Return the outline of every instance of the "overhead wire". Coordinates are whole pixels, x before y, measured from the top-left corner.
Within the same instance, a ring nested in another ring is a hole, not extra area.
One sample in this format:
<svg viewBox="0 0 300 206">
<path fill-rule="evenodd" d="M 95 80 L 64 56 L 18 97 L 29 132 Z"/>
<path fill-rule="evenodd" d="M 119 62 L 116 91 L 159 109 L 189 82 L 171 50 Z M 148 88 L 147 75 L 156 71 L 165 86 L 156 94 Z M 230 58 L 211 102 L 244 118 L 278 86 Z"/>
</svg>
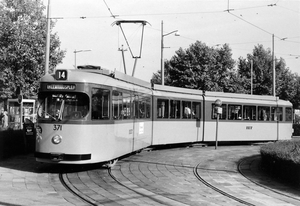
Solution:
<svg viewBox="0 0 300 206">
<path fill-rule="evenodd" d="M 224 11 L 224 10 L 217 10 L 205 11 L 187 12 L 178 12 L 160 13 L 152 13 L 134 14 L 128 14 L 114 15 L 105 0 L 102 1 L 105 3 L 105 4 L 111 15 L 112 16 L 100 16 L 82 17 L 53 17 L 51 18 L 58 19 L 79 19 L 98 18 L 108 18 L 112 17 L 115 18 L 121 16 L 157 16 L 174 15 L 186 15 L 205 14 L 223 13 Z M 268 7 L 265 5 L 261 6 L 259 6 L 247 7 L 234 9 L 232 9 L 236 11 L 239 10 L 252 9 L 264 7 Z"/>
<path fill-rule="evenodd" d="M 234 9 L 229 9 L 229 7 L 226 11 L 225 9 L 224 12 L 228 12 L 228 13 L 236 18 L 237 18 L 247 23 L 248 24 L 249 24 L 258 29 L 262 31 L 271 35 L 272 35 L 274 34 L 258 26 L 253 23 L 250 22 L 246 20 L 240 16 L 234 14 L 230 11 L 234 11 Z M 281 39 L 283 39 L 278 36 L 274 35 L 276 38 Z M 275 5 L 273 4 L 267 6 L 276 6 L 276 3 Z"/>
<path fill-rule="evenodd" d="M 248 24 L 249 24 L 262 31 L 271 35 L 275 35 L 273 36 L 279 39 L 279 40 L 293 43 L 300 43 L 300 42 L 288 40 L 286 40 L 291 38 L 288 37 L 282 38 L 256 25 L 248 21 L 243 18 L 232 13 L 231 11 L 234 11 L 234 9 L 229 9 L 229 0 L 228 3 L 228 9 L 224 11 L 226 11 L 230 14 L 239 19 L 247 23 Z M 298 59 L 300 56 L 300 55 L 293 55 L 289 54 L 285 54 L 283 55 L 294 56 Z M 279 1 L 279 0 L 274 4 L 270 4 L 266 6 L 272 6 L 270 7 L 276 6 Z M 284 8 L 283 6 L 282 8 Z"/>
<path fill-rule="evenodd" d="M 114 15 L 111 10 L 109 6 L 108 5 L 105 0 L 102 1 L 105 3 L 105 4 L 107 8 L 111 15 L 111 17 L 115 18 L 119 15 Z"/>
<path fill-rule="evenodd" d="M 282 5 L 277 5 L 278 7 L 291 11 L 299 14 L 300 12 L 299 10 L 295 10 L 281 6 Z"/>
<path fill-rule="evenodd" d="M 116 18 L 120 16 L 154 16 L 175 15 L 188 15 L 203 14 L 207 14 L 220 13 L 227 12 L 231 15 L 240 20 L 264 32 L 270 35 L 273 35 L 273 33 L 265 29 L 260 27 L 257 25 L 246 20 L 240 16 L 239 16 L 235 14 L 231 11 L 245 10 L 260 8 L 267 7 L 274 7 L 276 6 L 290 11 L 299 13 L 299 11 L 297 11 L 278 5 L 279 0 L 275 3 L 267 5 L 256 6 L 246 7 L 241 8 L 229 9 L 229 4 L 227 10 L 204 11 L 190 12 L 182 12 L 158 13 L 138 14 L 130 14 L 114 15 L 112 11 L 105 0 L 103 0 L 104 3 L 110 14 L 110 16 L 99 16 L 83 17 L 85 16 L 77 17 L 52 17 L 52 19 L 87 19 L 108 18 L 112 18 L 110 17 Z M 300 43 L 300 42 L 296 41 L 292 41 L 289 39 L 297 38 L 299 37 L 285 37 L 283 38 L 276 35 L 273 36 L 282 41 L 294 43 Z M 193 40 L 192 38 L 181 36 L 181 38 L 183 38 Z M 248 44 L 246 43 L 231 43 L 231 45 L 238 44 Z M 150 28 L 153 29 L 155 28 Z"/>
</svg>

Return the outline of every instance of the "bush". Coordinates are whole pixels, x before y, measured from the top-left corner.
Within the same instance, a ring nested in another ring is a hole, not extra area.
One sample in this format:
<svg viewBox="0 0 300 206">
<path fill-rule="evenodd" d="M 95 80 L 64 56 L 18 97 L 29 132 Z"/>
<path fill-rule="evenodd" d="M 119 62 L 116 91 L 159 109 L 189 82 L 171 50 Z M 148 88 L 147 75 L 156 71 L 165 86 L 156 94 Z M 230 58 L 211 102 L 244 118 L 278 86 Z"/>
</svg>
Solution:
<svg viewBox="0 0 300 206">
<path fill-rule="evenodd" d="M 23 130 L 15 130 L 10 129 L 6 130 L 0 131 L 0 159 L 8 158 L 13 156 L 27 153 L 32 152 L 34 152 L 35 148 L 35 139 L 32 135 L 32 137 L 28 137 L 28 136 L 25 138 Z"/>
<path fill-rule="evenodd" d="M 293 124 L 293 130 L 294 128 L 293 136 L 300 136 L 300 124 Z"/>
<path fill-rule="evenodd" d="M 299 186 L 300 184 L 300 140 L 289 140 L 287 141 L 279 141 L 275 143 L 271 143 L 266 145 L 263 145 L 260 150 L 261 155 L 262 159 L 262 163 L 263 167 L 266 171 L 274 176 L 288 181 Z"/>
</svg>

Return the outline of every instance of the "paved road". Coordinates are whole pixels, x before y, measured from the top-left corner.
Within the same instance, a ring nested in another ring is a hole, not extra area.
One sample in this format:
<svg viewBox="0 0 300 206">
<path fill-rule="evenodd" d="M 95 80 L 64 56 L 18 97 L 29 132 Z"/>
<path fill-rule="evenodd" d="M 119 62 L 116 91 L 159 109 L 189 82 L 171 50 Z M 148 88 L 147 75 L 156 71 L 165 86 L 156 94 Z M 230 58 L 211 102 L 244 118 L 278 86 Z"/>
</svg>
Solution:
<svg viewBox="0 0 300 206">
<path fill-rule="evenodd" d="M 62 166 L 38 163 L 34 159 L 32 155 L 20 156 L 0 162 L 0 205 L 50 205 L 78 206 L 89 205 L 73 195 L 61 183 L 57 174 L 63 172 L 66 180 L 74 189 L 83 194 L 97 205 L 228 205 L 300 205 L 300 190 L 295 190 L 268 177 L 260 169 L 259 146 L 219 146 L 217 150 L 212 147 L 201 147 L 179 148 L 149 151 L 144 151 L 138 154 L 127 157 L 118 162 L 110 171 L 97 166 Z M 208 185 L 201 183 L 195 174 L 199 175 Z M 213 189 L 217 188 L 229 195 L 229 197 Z M 240 169 L 243 174 L 239 173 L 238 168 L 240 162 Z M 232 199 L 231 195 L 239 200 Z M 244 202 L 237 201 L 242 199 Z"/>
</svg>

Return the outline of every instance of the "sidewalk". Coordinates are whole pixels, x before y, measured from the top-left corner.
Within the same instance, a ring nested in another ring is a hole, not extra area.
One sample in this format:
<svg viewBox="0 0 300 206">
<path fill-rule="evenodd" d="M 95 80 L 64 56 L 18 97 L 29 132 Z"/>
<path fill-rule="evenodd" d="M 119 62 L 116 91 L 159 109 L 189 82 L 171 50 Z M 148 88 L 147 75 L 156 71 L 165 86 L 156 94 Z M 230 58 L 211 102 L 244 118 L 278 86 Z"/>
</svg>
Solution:
<svg viewBox="0 0 300 206">
<path fill-rule="evenodd" d="M 241 184 L 241 177 L 236 178 L 232 172 L 237 166 L 237 159 L 242 160 L 241 171 L 244 176 L 254 182 L 251 189 L 259 194 L 262 188 L 265 195 L 271 194 L 268 200 L 256 200 L 256 202 L 265 201 L 274 201 L 274 193 L 283 192 L 288 196 L 292 196 L 295 201 L 290 198 L 280 196 L 280 200 L 288 199 L 289 205 L 295 205 L 299 204 L 300 198 L 300 191 L 289 187 L 268 177 L 259 167 L 260 161 L 258 150 L 256 146 L 242 146 L 240 147 L 219 147 L 217 151 L 212 148 L 191 148 L 187 149 L 183 148 L 140 153 L 121 160 L 117 164 L 111 171 L 118 179 L 122 180 L 121 175 L 128 175 L 125 184 L 133 185 L 138 188 L 137 182 L 141 180 L 151 182 L 148 176 L 152 173 L 153 179 L 159 183 L 159 188 L 155 184 L 139 189 L 150 192 L 151 190 L 154 195 L 156 190 L 165 190 L 166 185 L 173 184 L 172 188 L 167 188 L 167 192 L 174 192 L 179 198 L 178 194 L 182 194 L 183 188 L 181 186 L 180 180 L 186 181 L 187 177 L 192 182 L 181 182 L 189 189 L 190 185 L 198 184 L 190 171 L 193 166 L 199 162 L 199 171 L 209 179 L 214 185 L 227 185 L 233 191 L 241 194 L 243 187 L 237 187 L 237 183 Z M 58 176 L 58 172 L 66 172 L 66 167 L 59 165 L 45 164 L 36 162 L 33 154 L 29 154 L 0 161 L 0 205 L 9 206 L 15 205 L 16 206 L 69 206 L 73 205 L 80 206 L 87 205 L 75 197 L 61 185 Z M 112 184 L 119 188 L 118 183 L 113 183 L 112 179 L 108 181 L 109 176 L 104 176 L 104 170 L 87 172 L 85 166 L 82 171 L 78 173 L 83 182 L 86 180 L 96 180 L 89 173 L 97 172 L 100 179 L 105 180 L 99 186 L 102 191 L 108 191 L 104 194 L 114 193 L 114 190 L 110 191 Z M 210 202 L 216 204 L 214 194 L 207 196 L 205 200 L 198 196 L 200 191 L 184 191 L 184 195 L 192 199 L 196 197 L 204 203 L 210 205 Z M 93 189 L 94 185 L 90 185 L 85 181 L 87 189 Z M 207 190 L 205 187 L 200 189 L 204 194 Z M 188 167 L 181 168 L 176 165 L 187 165 Z M 122 199 L 118 197 L 115 203 L 117 204 Z M 138 194 L 134 194 L 131 199 L 135 199 Z M 181 170 L 189 173 L 179 173 Z M 182 177 L 183 174 L 191 176 L 186 177 Z M 222 175 L 228 174 L 231 178 Z M 265 186 L 272 189 L 263 189 Z M 139 170 L 131 170 L 134 168 L 139 168 Z M 69 171 L 72 176 L 74 171 Z M 160 173 L 166 169 L 165 173 Z M 178 167 L 178 170 L 172 170 Z M 159 196 L 161 199 L 165 196 Z M 128 167 L 129 163 L 132 168 Z M 114 204 L 113 200 L 110 204 Z M 157 173 L 158 176 L 153 176 Z M 171 167 L 173 164 L 175 168 Z M 162 174 L 166 176 L 161 177 Z"/>
<path fill-rule="evenodd" d="M 26 205 L 52 206 L 56 205 L 60 206 L 65 206 L 72 205 L 61 196 L 61 192 L 67 192 L 60 184 L 57 175 L 46 172 L 49 168 L 51 172 L 51 169 L 47 166 L 36 162 L 32 154 L 28 155 L 20 156 L 0 161 L 0 205 L 8 206 L 9 205 L 22 206 Z"/>
</svg>

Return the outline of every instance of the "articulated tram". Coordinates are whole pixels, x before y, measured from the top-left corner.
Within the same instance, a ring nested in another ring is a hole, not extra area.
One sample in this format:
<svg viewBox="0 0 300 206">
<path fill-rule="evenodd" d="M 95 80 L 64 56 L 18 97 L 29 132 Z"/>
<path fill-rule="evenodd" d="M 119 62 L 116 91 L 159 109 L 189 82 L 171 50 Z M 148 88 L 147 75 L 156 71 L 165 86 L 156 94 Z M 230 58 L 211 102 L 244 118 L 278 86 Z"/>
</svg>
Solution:
<svg viewBox="0 0 300 206">
<path fill-rule="evenodd" d="M 38 118 L 35 156 L 37 161 L 50 163 L 73 164 L 82 164 L 104 162 L 108 162 L 123 156 L 150 146 L 185 143 L 211 142 L 215 141 L 217 115 L 215 109 L 215 100 L 219 98 L 222 102 L 222 110 L 219 116 L 218 141 L 272 141 L 290 139 L 292 135 L 292 103 L 270 96 L 264 96 L 215 92 L 210 92 L 166 86 L 154 85 L 118 72 L 111 73 L 103 69 L 73 69 L 69 70 L 56 70 L 55 74 L 47 74 L 41 79 L 38 97 L 38 108 L 37 112 Z"/>
</svg>

